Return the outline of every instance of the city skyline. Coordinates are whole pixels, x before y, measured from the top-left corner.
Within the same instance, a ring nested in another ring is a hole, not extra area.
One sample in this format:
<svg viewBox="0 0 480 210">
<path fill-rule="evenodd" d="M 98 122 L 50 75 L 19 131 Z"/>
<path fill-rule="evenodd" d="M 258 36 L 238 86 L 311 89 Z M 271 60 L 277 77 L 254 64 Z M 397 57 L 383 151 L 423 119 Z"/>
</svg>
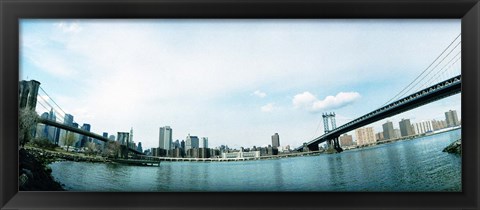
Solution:
<svg viewBox="0 0 480 210">
<path fill-rule="evenodd" d="M 276 21 L 262 20 L 215 20 L 203 21 L 195 20 L 124 21 L 46 20 L 21 20 L 20 79 L 37 79 L 43 88 L 80 124 L 91 124 L 91 131 L 98 133 L 108 132 L 114 134 L 134 128 L 136 141 L 141 142 L 144 149 L 158 146 L 158 128 L 169 124 L 174 130 L 172 138 L 182 140 L 190 133 L 201 137 L 206 136 L 212 148 L 224 144 L 233 147 L 265 146 L 271 143 L 271 135 L 278 132 L 282 137 L 282 145 L 298 146 L 323 133 L 321 112 L 336 111 L 337 127 L 380 106 L 409 83 L 437 57 L 442 51 L 460 32 L 460 20 L 332 20 Z M 459 119 L 461 115 L 460 94 L 453 96 L 372 124 L 375 131 L 381 131 L 381 124 L 388 120 L 397 122 L 404 117 L 414 121 L 441 119 L 446 110 L 457 110 Z"/>
</svg>

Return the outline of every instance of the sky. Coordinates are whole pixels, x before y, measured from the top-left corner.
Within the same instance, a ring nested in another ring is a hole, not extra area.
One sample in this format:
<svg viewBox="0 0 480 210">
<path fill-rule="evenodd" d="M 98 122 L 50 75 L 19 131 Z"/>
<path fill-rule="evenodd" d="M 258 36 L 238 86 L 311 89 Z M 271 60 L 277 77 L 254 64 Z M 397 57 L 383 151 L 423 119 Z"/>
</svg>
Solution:
<svg viewBox="0 0 480 210">
<path fill-rule="evenodd" d="M 158 147 L 159 127 L 170 126 L 173 131 L 173 140 L 184 140 L 187 135 L 207 137 L 211 148 L 221 145 L 237 148 L 270 145 L 272 134 L 279 133 L 281 146 L 296 147 L 323 134 L 322 112 L 336 112 L 337 127 L 382 106 L 419 76 L 417 88 L 460 74 L 459 48 L 453 48 L 460 40 L 461 19 L 355 20 L 237 20 L 167 19 L 125 20 L 21 19 L 20 24 L 20 80 L 37 80 L 50 97 L 67 113 L 72 114 L 77 124 L 89 123 L 93 132 L 114 134 L 133 130 L 133 141 L 142 143 L 144 149 Z M 398 129 L 398 121 L 405 117 L 414 122 L 436 119 L 442 120 L 446 111 L 455 109 L 461 118 L 461 93 L 372 124 L 376 132 L 381 132 L 381 124 L 390 119 Z M 45 109 L 37 105 L 37 111 L 40 115 Z M 444 50 L 445 58 L 439 57 Z M 439 78 L 434 77 L 437 70 Z"/>
</svg>

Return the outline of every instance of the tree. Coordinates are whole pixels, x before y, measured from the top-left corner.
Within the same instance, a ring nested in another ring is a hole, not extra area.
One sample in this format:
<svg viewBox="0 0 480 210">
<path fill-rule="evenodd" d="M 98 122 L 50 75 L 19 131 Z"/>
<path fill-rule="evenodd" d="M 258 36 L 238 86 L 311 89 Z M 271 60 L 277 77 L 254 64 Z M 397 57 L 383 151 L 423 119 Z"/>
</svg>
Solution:
<svg viewBox="0 0 480 210">
<path fill-rule="evenodd" d="M 33 132 L 36 126 L 37 120 L 38 120 L 38 116 L 36 112 L 34 110 L 26 108 L 24 108 L 19 110 L 19 126 L 18 135 L 20 147 L 22 147 L 27 143 L 33 138 Z"/>
<path fill-rule="evenodd" d="M 106 146 L 106 148 L 104 150 L 104 155 L 105 155 L 111 158 L 117 158 L 120 151 L 120 147 L 121 147 L 119 143 L 115 141 L 107 141 L 109 142 L 105 142 Z"/>
<path fill-rule="evenodd" d="M 97 145 L 93 142 L 88 142 L 87 144 L 88 154 L 93 155 L 97 152 Z"/>
<path fill-rule="evenodd" d="M 67 152 L 69 151 L 69 147 L 74 145 L 75 141 L 75 137 L 74 133 L 70 132 L 69 132 L 66 137 L 65 142 L 66 147 L 67 145 Z"/>
</svg>

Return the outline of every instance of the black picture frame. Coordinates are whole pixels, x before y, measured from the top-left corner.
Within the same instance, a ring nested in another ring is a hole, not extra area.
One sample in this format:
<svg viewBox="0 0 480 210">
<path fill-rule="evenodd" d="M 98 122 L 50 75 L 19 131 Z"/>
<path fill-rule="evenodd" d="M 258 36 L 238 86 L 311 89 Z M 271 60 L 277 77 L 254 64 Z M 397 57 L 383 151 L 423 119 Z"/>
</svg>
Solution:
<svg viewBox="0 0 480 210">
<path fill-rule="evenodd" d="M 0 31 L 1 35 L 0 82 L 0 205 L 2 209 L 232 209 L 464 209 L 478 209 L 479 185 L 479 113 L 480 79 L 479 75 L 480 27 L 480 5 L 477 0 L 292 0 L 146 0 L 140 1 L 96 0 L 1 0 L 0 7 L 1 20 Z M 17 136 L 18 114 L 19 18 L 270 18 L 435 18 L 461 18 L 462 36 L 462 125 L 463 150 L 462 169 L 462 193 L 379 193 L 327 192 L 297 193 L 286 192 L 270 193 L 249 192 L 239 193 L 131 193 L 50 192 L 18 192 L 18 147 Z"/>
</svg>

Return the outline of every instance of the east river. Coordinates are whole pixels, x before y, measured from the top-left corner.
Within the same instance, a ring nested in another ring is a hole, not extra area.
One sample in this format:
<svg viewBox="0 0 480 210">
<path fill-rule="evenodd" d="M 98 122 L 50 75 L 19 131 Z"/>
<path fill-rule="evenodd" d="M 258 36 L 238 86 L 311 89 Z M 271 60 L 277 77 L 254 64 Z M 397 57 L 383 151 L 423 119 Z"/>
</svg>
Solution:
<svg viewBox="0 0 480 210">
<path fill-rule="evenodd" d="M 72 191 L 142 191 L 291 191 L 461 191 L 461 156 L 442 152 L 444 148 L 461 137 L 461 129 L 455 130 L 414 139 L 378 145 L 360 149 L 346 151 L 338 154 L 323 154 L 316 156 L 309 156 L 264 160 L 231 162 L 161 162 L 160 167 L 130 166 L 110 163 L 64 162 L 57 162 L 50 164 L 54 178 L 65 185 L 66 189 Z"/>
</svg>

